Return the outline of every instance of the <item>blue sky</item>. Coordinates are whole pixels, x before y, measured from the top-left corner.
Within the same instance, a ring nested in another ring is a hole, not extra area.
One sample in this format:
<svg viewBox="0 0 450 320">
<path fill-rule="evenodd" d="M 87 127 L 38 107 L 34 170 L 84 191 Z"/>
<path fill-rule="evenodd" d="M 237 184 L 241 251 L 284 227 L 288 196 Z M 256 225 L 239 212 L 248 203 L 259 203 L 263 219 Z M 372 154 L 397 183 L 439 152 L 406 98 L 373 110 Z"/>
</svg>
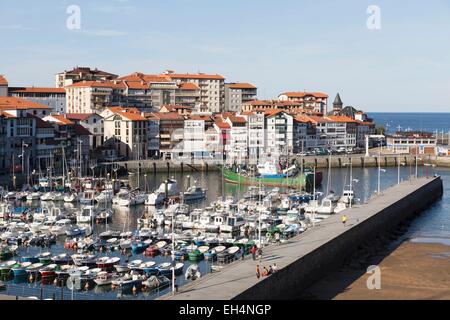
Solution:
<svg viewBox="0 0 450 320">
<path fill-rule="evenodd" d="M 367 111 L 420 112 L 450 112 L 450 4 L 447 0 L 424 1 L 344 0 L 340 1 L 258 0 L 109 0 L 70 0 L 43 0 L 39 1 L 0 1 L 0 35 L 2 42 L 0 57 L 0 74 L 5 74 L 11 85 L 54 86 L 54 73 L 76 66 L 91 66 L 121 75 L 133 72 L 156 73 L 169 69 L 184 72 L 221 73 L 230 81 L 251 82 L 259 86 L 259 98 L 275 98 L 280 92 L 302 90 L 327 92 L 332 100 L 339 91 L 345 104 L 358 107 Z M 73 3 L 81 8 L 81 30 L 66 29 L 66 8 Z M 381 8 L 381 30 L 370 30 L 365 26 L 368 15 L 365 11 L 370 4 Z"/>
</svg>

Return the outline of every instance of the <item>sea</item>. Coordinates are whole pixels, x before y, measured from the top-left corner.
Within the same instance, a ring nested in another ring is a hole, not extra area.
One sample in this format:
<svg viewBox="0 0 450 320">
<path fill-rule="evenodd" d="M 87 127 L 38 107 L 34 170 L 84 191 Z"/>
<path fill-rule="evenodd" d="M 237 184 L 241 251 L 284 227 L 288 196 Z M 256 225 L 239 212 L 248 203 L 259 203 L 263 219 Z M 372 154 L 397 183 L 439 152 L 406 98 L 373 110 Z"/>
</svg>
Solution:
<svg viewBox="0 0 450 320">
<path fill-rule="evenodd" d="M 386 128 L 388 133 L 392 133 L 396 131 L 403 131 L 407 130 L 420 131 L 435 132 L 447 134 L 450 132 L 450 113 L 374 113 L 369 112 L 368 116 L 373 119 L 377 125 L 382 125 Z"/>
</svg>

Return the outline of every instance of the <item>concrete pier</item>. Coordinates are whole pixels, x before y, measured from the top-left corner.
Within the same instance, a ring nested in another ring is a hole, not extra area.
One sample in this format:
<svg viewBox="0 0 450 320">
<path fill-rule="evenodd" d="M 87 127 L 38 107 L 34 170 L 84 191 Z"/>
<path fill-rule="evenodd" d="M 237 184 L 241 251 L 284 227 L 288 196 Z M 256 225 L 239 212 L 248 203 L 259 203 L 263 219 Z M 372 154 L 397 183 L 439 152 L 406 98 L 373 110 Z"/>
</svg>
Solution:
<svg viewBox="0 0 450 320">
<path fill-rule="evenodd" d="M 343 213 L 329 217 L 304 233 L 279 246 L 273 245 L 265 248 L 262 261 L 252 261 L 250 256 L 243 261 L 237 261 L 226 267 L 220 272 L 208 275 L 188 285 L 181 287 L 179 293 L 174 296 L 166 295 L 161 299 L 188 299 L 201 300 L 216 299 L 220 300 L 241 299 L 288 299 L 298 294 L 312 284 L 340 266 L 346 257 L 356 250 L 358 246 L 393 228 L 403 221 L 421 212 L 442 196 L 443 190 L 441 177 L 415 179 L 404 182 L 386 190 L 381 194 L 370 199 L 368 204 L 355 206 L 351 209 L 347 209 Z M 255 275 L 256 265 L 259 264 L 261 268 L 276 263 L 279 271 L 273 275 L 257 280 Z M 340 219 L 344 213 L 348 218 L 345 227 Z"/>
</svg>

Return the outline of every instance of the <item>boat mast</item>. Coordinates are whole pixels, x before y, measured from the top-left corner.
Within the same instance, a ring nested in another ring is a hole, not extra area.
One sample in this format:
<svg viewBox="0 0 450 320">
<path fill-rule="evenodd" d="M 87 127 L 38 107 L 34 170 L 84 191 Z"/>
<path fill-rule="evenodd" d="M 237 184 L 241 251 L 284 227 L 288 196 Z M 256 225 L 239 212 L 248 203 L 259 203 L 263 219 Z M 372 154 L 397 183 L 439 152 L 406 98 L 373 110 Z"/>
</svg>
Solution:
<svg viewBox="0 0 450 320">
<path fill-rule="evenodd" d="M 175 292 L 175 246 L 174 227 L 174 210 L 171 210 L 171 217 L 172 221 L 171 225 L 172 233 L 171 237 L 172 239 L 172 281 L 172 293 L 174 296 Z"/>
<path fill-rule="evenodd" d="M 62 146 L 62 179 L 63 191 L 65 188 L 65 164 L 64 166 L 65 159 L 65 155 L 64 146 Z"/>
</svg>

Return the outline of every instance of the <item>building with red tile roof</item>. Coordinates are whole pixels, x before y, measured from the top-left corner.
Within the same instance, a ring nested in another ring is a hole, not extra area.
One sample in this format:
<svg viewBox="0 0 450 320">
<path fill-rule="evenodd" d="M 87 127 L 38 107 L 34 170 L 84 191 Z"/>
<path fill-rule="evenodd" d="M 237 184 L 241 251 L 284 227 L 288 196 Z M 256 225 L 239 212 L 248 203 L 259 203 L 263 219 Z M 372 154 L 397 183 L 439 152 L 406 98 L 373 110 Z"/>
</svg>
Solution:
<svg viewBox="0 0 450 320">
<path fill-rule="evenodd" d="M 322 114 L 327 114 L 328 100 L 328 95 L 324 93 L 320 92 L 284 92 L 279 95 L 279 101 L 293 101 L 301 103 L 304 109 L 310 109 L 321 113 Z"/>
</svg>

